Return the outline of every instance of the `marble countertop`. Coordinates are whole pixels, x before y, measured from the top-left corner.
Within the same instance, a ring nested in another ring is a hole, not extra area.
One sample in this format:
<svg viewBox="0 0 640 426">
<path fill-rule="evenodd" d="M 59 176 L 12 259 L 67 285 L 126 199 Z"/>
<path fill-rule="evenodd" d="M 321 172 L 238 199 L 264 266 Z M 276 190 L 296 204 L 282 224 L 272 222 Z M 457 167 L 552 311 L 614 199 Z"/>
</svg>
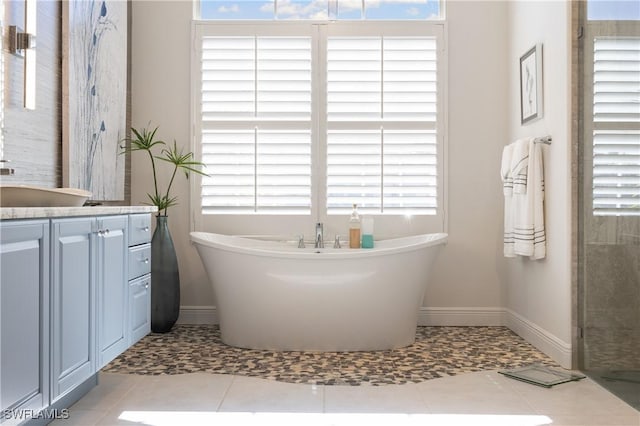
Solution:
<svg viewBox="0 0 640 426">
<path fill-rule="evenodd" d="M 85 206 L 81 207 L 28 207 L 0 208 L 0 220 L 42 218 L 69 217 L 108 215 L 147 213 L 153 213 L 157 212 L 157 207 L 153 206 Z"/>
</svg>

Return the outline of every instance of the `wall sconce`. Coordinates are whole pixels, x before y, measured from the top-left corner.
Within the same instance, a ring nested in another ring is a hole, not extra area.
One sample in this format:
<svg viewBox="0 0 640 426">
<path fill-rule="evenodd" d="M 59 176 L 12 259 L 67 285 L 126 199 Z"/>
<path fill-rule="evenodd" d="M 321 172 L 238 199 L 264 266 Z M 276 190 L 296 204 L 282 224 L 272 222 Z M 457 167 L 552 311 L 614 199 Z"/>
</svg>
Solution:
<svg viewBox="0 0 640 426">
<path fill-rule="evenodd" d="M 23 31 L 21 28 L 14 25 L 8 26 L 8 49 L 10 53 L 18 57 L 24 58 L 27 49 L 35 48 L 35 36 L 32 34 Z"/>
<path fill-rule="evenodd" d="M 24 59 L 24 108 L 34 110 L 36 107 L 36 54 L 35 50 L 36 44 L 36 0 L 25 0 L 25 32 L 19 26 L 8 26 L 8 42 L 7 48 L 10 53 L 16 56 Z"/>
</svg>

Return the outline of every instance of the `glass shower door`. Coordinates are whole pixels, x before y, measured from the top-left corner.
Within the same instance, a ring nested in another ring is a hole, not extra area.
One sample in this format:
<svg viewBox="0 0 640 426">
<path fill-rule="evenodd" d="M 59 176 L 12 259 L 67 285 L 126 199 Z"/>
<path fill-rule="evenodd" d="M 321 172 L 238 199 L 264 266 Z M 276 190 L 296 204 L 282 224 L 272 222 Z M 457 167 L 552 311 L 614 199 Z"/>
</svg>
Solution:
<svg viewBox="0 0 640 426">
<path fill-rule="evenodd" d="M 640 410 L 640 21 L 584 20 L 584 35 L 582 53 L 583 78 L 581 91 L 584 95 L 580 152 L 580 172 L 581 184 L 579 236 L 579 323 L 581 334 L 579 356 L 580 368 L 597 381 Z"/>
</svg>

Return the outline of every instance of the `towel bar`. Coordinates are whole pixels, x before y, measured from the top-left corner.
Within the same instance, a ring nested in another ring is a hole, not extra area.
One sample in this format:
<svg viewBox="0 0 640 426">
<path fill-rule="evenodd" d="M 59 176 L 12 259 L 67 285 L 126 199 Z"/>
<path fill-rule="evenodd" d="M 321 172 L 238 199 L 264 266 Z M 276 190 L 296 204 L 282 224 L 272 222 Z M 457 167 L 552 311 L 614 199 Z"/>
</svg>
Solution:
<svg viewBox="0 0 640 426">
<path fill-rule="evenodd" d="M 534 139 L 534 142 L 537 143 L 543 143 L 549 145 L 551 144 L 552 138 L 551 136 L 547 136 L 543 137 L 539 137 Z"/>
</svg>

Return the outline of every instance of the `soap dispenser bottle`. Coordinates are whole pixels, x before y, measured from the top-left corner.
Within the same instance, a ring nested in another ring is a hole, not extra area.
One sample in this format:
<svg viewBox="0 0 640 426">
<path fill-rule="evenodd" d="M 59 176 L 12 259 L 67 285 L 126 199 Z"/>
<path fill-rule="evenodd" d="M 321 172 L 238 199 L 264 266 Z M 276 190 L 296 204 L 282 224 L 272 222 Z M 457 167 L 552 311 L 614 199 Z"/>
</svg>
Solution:
<svg viewBox="0 0 640 426">
<path fill-rule="evenodd" d="M 349 222 L 349 248 L 360 248 L 360 242 L 361 222 L 360 217 L 357 210 L 357 205 L 353 203 L 353 208 Z"/>
<path fill-rule="evenodd" d="M 373 235 L 374 231 L 374 222 L 373 217 L 369 216 L 364 216 L 361 221 L 361 248 L 374 248 L 374 240 Z"/>
</svg>

